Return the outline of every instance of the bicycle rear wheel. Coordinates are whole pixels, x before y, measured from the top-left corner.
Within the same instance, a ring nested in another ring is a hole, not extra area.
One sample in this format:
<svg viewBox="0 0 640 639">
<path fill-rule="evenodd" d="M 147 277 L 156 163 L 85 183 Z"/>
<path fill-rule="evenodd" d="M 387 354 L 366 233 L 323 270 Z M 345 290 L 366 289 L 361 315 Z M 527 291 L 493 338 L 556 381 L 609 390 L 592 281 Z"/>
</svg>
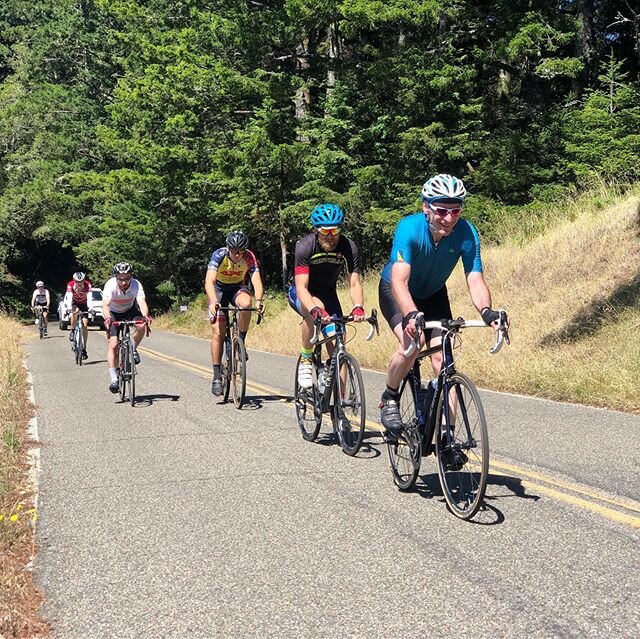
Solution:
<svg viewBox="0 0 640 639">
<path fill-rule="evenodd" d="M 352 456 L 356 455 L 361 446 L 364 434 L 366 413 L 365 392 L 360 368 L 356 359 L 348 353 L 339 355 L 340 370 L 336 371 L 335 378 L 333 414 L 334 429 L 337 433 L 339 441 L 344 452 L 348 455 Z"/>
<path fill-rule="evenodd" d="M 224 386 L 223 393 L 223 402 L 227 402 L 229 397 L 231 384 L 232 370 L 232 349 L 230 340 L 225 337 L 221 362 L 221 380 Z"/>
<path fill-rule="evenodd" d="M 317 438 L 322 422 L 322 418 L 321 397 L 317 385 L 317 371 L 314 364 L 312 372 L 312 384 L 311 388 L 307 389 L 302 388 L 298 383 L 298 369 L 300 365 L 301 357 L 299 357 L 296 367 L 295 374 L 295 389 L 294 393 L 297 422 L 303 437 L 306 441 L 313 441 Z"/>
<path fill-rule="evenodd" d="M 246 390 L 246 351 L 243 341 L 238 337 L 233 338 L 232 377 L 231 382 L 233 393 L 233 398 L 234 404 L 238 409 L 242 408 L 244 401 Z"/>
<path fill-rule="evenodd" d="M 449 377 L 449 415 L 447 420 L 445 409 L 446 393 L 443 392 L 439 400 L 436 416 L 436 452 L 440 482 L 448 506 L 457 517 L 467 520 L 473 517 L 481 507 L 484 497 L 489 469 L 489 449 L 487 424 L 481 401 L 474 383 L 466 376 L 458 372 Z"/>
<path fill-rule="evenodd" d="M 387 439 L 387 450 L 394 481 L 400 490 L 408 490 L 413 487 L 419 474 L 421 458 L 421 439 L 417 426 L 416 409 L 412 377 L 413 373 L 409 373 L 401 383 L 399 405 L 402 421 L 404 426 L 402 431 L 395 440 Z"/>
<path fill-rule="evenodd" d="M 38 320 L 39 336 L 40 339 L 43 339 L 44 335 L 44 317 L 42 313 L 38 313 L 37 316 Z"/>
<path fill-rule="evenodd" d="M 128 356 L 127 358 L 129 367 L 128 369 L 129 387 L 129 394 L 128 394 L 130 405 L 133 407 L 135 404 L 135 386 L 136 368 L 134 356 L 134 343 L 132 339 L 129 343 Z"/>
</svg>

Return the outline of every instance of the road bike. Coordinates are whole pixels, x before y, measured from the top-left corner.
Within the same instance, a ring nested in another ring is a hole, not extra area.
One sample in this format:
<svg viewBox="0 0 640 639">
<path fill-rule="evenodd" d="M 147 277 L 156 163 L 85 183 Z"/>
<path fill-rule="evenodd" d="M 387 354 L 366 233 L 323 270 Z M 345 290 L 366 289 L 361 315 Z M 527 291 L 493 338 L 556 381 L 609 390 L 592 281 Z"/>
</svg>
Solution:
<svg viewBox="0 0 640 639">
<path fill-rule="evenodd" d="M 487 326 L 483 321 L 459 319 L 426 322 L 421 312 L 416 318 L 416 336 L 404 353 L 408 357 L 418 348 L 422 334 L 429 335 L 432 329 L 441 330 L 442 336 L 440 344 L 422 351 L 401 384 L 399 405 L 403 427 L 396 437 L 385 432 L 386 444 L 394 481 L 401 490 L 409 490 L 416 483 L 422 457 L 435 453 L 439 479 L 446 502 L 453 513 L 461 519 L 470 519 L 477 513 L 483 502 L 489 468 L 489 448 L 487 422 L 480 397 L 473 381 L 455 368 L 454 347 L 460 343 L 462 329 Z M 438 352 L 442 353 L 442 367 L 439 376 L 423 384 L 420 373 L 420 363 L 422 359 Z M 504 342 L 509 343 L 508 326 L 505 312 L 501 310 L 495 345 L 489 350 L 493 355 L 500 350 Z"/>
<path fill-rule="evenodd" d="M 324 413 L 331 412 L 333 429 L 344 452 L 351 456 L 356 455 L 362 444 L 364 433 L 366 414 L 365 389 L 359 364 L 356 358 L 346 350 L 346 325 L 354 320 L 352 315 L 340 317 L 332 315 L 330 323 L 335 325 L 335 334 L 326 334 L 322 329 L 322 321 L 319 317 L 314 324 L 314 332 L 310 342 L 315 346 L 312 357 L 312 386 L 308 389 L 302 388 L 298 382 L 298 371 L 303 356 L 298 357 L 295 374 L 295 405 L 297 421 L 303 438 L 308 441 L 314 441 L 318 436 L 322 423 Z M 371 314 L 365 321 L 370 325 L 367 341 L 370 341 L 379 331 L 376 309 L 372 309 Z M 330 340 L 335 340 L 335 347 L 330 358 L 323 364 L 321 346 Z"/>
<path fill-rule="evenodd" d="M 223 401 L 227 402 L 231 391 L 235 407 L 241 409 L 244 403 L 246 391 L 246 369 L 247 355 L 244 343 L 240 336 L 238 321 L 238 313 L 258 312 L 256 324 L 260 325 L 262 318 L 262 312 L 256 307 L 241 308 L 234 306 L 222 306 L 216 305 L 216 311 L 211 322 L 216 322 L 217 311 L 224 311 L 227 320 L 221 364 L 221 376 L 224 388 Z"/>
<path fill-rule="evenodd" d="M 131 334 L 131 327 L 146 325 L 146 335 L 148 336 L 150 332 L 150 328 L 146 319 L 141 320 L 125 320 L 113 321 L 111 325 L 118 328 L 117 336 L 118 342 L 116 353 L 116 359 L 119 389 L 119 396 L 122 403 L 128 400 L 132 408 L 135 404 L 135 381 L 137 373 L 134 353 L 135 349 L 135 343 Z"/>
<path fill-rule="evenodd" d="M 35 322 L 38 327 L 39 333 L 39 338 L 42 339 L 45 337 L 46 329 L 44 322 L 44 308 L 40 305 L 36 305 L 33 309 L 36 317 Z"/>
<path fill-rule="evenodd" d="M 77 314 L 76 325 L 71 334 L 71 338 L 72 350 L 74 354 L 74 360 L 77 365 L 82 366 L 83 360 L 83 353 L 86 349 L 86 345 L 82 328 L 83 324 L 82 319 L 95 316 L 95 311 L 78 311 Z"/>
</svg>

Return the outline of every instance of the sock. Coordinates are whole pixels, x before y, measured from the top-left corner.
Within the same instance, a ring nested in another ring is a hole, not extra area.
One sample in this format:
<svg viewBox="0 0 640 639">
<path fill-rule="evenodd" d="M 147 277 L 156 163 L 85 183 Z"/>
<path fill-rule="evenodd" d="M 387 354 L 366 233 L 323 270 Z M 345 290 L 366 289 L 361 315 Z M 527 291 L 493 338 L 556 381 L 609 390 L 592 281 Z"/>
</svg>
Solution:
<svg viewBox="0 0 640 639">
<path fill-rule="evenodd" d="M 109 373 L 111 382 L 113 382 L 117 381 L 118 377 L 117 378 L 116 368 L 109 368 Z"/>
<path fill-rule="evenodd" d="M 217 365 L 213 365 L 213 375 L 214 379 L 220 379 L 221 375 L 221 365 L 219 364 Z"/>
<path fill-rule="evenodd" d="M 393 389 L 387 385 L 382 395 L 383 400 L 391 399 L 397 401 L 399 400 L 399 389 L 397 388 Z"/>
<path fill-rule="evenodd" d="M 304 347 L 301 347 L 300 353 L 303 358 L 311 360 L 313 356 L 313 347 L 308 349 Z"/>
</svg>

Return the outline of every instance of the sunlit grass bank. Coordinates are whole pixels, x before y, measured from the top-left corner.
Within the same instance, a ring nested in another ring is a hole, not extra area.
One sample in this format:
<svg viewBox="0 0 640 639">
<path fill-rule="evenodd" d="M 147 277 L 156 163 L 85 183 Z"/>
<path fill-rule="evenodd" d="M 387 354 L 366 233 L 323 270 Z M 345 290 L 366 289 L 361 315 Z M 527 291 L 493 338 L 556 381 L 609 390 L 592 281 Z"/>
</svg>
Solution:
<svg viewBox="0 0 640 639">
<path fill-rule="evenodd" d="M 18 323 L 0 315 L 0 549 L 0 637 L 38 637 L 47 629 L 36 614 L 40 601 L 40 597 L 34 586 L 31 572 L 26 569 L 33 551 L 35 513 L 31 494 L 27 484 L 27 453 L 26 428 L 31 410 L 27 399 L 25 372 L 22 362 L 21 336 L 23 330 Z"/>
<path fill-rule="evenodd" d="M 512 322 L 512 345 L 494 357 L 487 352 L 493 338 L 489 330 L 469 330 L 463 337 L 460 368 L 473 376 L 482 387 L 635 412 L 640 412 L 640 200 L 635 195 L 617 196 L 603 187 L 603 192 L 548 210 L 546 226 L 539 220 L 522 221 L 530 228 L 540 228 L 533 239 L 524 240 L 528 232 L 500 232 L 501 244 L 482 247 L 485 272 L 493 294 L 494 305 L 508 309 Z M 251 331 L 248 342 L 250 347 L 295 355 L 299 347 L 299 317 L 286 306 L 282 295 L 269 300 L 267 322 Z M 381 317 L 381 336 L 370 343 L 365 342 L 366 328 L 361 328 L 349 347 L 365 367 L 384 370 L 395 343 L 393 336 Z M 158 325 L 171 330 L 208 337 L 211 331 L 206 320 L 205 301 L 201 299 L 186 314 L 166 316 Z M 461 268 L 453 274 L 448 287 L 454 314 L 477 318 L 470 302 Z M 377 307 L 377 273 L 371 273 L 365 280 L 366 308 Z M 344 310 L 351 307 L 343 291 Z"/>
</svg>

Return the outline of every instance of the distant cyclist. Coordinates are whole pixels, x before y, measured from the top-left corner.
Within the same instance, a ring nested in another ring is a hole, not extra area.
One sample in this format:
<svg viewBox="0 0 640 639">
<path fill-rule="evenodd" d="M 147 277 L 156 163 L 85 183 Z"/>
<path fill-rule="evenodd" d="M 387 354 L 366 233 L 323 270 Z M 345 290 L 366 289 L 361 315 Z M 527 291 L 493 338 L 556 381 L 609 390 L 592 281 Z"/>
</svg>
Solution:
<svg viewBox="0 0 640 639">
<path fill-rule="evenodd" d="M 337 284 L 341 274 L 347 274 L 353 308 L 350 312 L 355 321 L 362 321 L 365 317 L 363 292 L 360 274 L 361 267 L 358 249 L 353 241 L 341 234 L 345 216 L 343 210 L 339 205 L 326 203 L 316 206 L 312 211 L 311 220 L 314 230 L 298 240 L 295 247 L 294 270 L 295 286 L 289 287 L 288 300 L 291 307 L 303 317 L 302 330 L 301 362 L 298 368 L 298 384 L 303 388 L 312 388 L 312 363 L 313 347 L 310 340 L 313 335 L 315 318 L 321 318 L 324 323 L 328 323 L 332 315 L 342 316 L 343 312 L 337 294 Z M 331 354 L 334 344 L 328 341 L 327 348 Z"/>
<path fill-rule="evenodd" d="M 130 263 L 120 262 L 113 267 L 113 277 L 106 282 L 103 291 L 103 305 L 104 325 L 108 333 L 108 351 L 107 355 L 110 380 L 109 390 L 113 393 L 118 393 L 119 387 L 116 365 L 116 350 L 118 342 L 117 336 L 118 332 L 117 327 L 112 325 L 113 321 L 132 320 L 146 320 L 147 324 L 152 324 L 142 285 L 137 279 L 133 278 L 133 269 Z M 136 364 L 140 364 L 140 358 L 137 349 L 145 334 L 145 325 L 135 326 L 135 331 L 133 335 L 134 347 L 134 360 Z"/>
<path fill-rule="evenodd" d="M 249 240 L 246 234 L 241 231 L 233 231 L 226 237 L 226 246 L 216 249 L 211 255 L 205 280 L 205 288 L 209 302 L 209 314 L 212 325 L 211 352 L 213 375 L 211 391 L 214 396 L 222 395 L 221 366 L 222 354 L 227 318 L 224 312 L 216 309 L 217 305 L 223 306 L 234 305 L 240 309 L 251 307 L 252 299 L 248 285 L 250 281 L 255 294 L 257 307 L 262 314 L 264 310 L 264 290 L 256 255 L 248 249 Z M 248 312 L 240 312 L 238 320 L 240 338 L 244 341 L 248 332 L 251 316 Z"/>
<path fill-rule="evenodd" d="M 43 328 L 44 336 L 48 336 L 48 312 L 50 304 L 50 293 L 44 286 L 44 282 L 40 280 L 36 282 L 36 288 L 33 292 L 31 302 L 31 308 L 35 313 L 36 307 L 40 307 L 42 310 L 42 318 L 44 329 Z"/>
<path fill-rule="evenodd" d="M 71 332 L 68 339 L 73 342 L 73 331 L 76 326 L 79 312 L 89 312 L 89 297 L 91 289 L 91 282 L 86 278 L 85 273 L 79 271 L 73 274 L 73 279 L 67 284 L 64 302 L 64 306 L 71 312 Z M 87 359 L 87 355 L 86 346 L 88 338 L 88 317 L 82 317 L 82 328 L 85 347 L 82 352 L 82 359 Z"/>
<path fill-rule="evenodd" d="M 415 335 L 415 318 L 421 311 L 428 322 L 452 318 L 446 283 L 458 261 L 462 258 L 468 289 L 473 303 L 486 324 L 498 329 L 499 313 L 491 308 L 491 295 L 483 275 L 479 236 L 475 226 L 460 216 L 467 192 L 462 180 L 447 174 L 439 174 L 426 181 L 421 192 L 422 211 L 404 218 L 398 223 L 394 235 L 390 258 L 382 272 L 379 287 L 379 302 L 381 310 L 398 340 L 398 345 L 389 362 L 386 386 L 381 399 L 381 422 L 392 436 L 403 427 L 398 406 L 400 383 L 412 367 L 419 351 L 406 358 L 403 353 Z M 438 352 L 431 357 L 434 374 L 439 375 L 443 356 Z M 437 343 L 439 332 L 432 339 Z"/>
</svg>

